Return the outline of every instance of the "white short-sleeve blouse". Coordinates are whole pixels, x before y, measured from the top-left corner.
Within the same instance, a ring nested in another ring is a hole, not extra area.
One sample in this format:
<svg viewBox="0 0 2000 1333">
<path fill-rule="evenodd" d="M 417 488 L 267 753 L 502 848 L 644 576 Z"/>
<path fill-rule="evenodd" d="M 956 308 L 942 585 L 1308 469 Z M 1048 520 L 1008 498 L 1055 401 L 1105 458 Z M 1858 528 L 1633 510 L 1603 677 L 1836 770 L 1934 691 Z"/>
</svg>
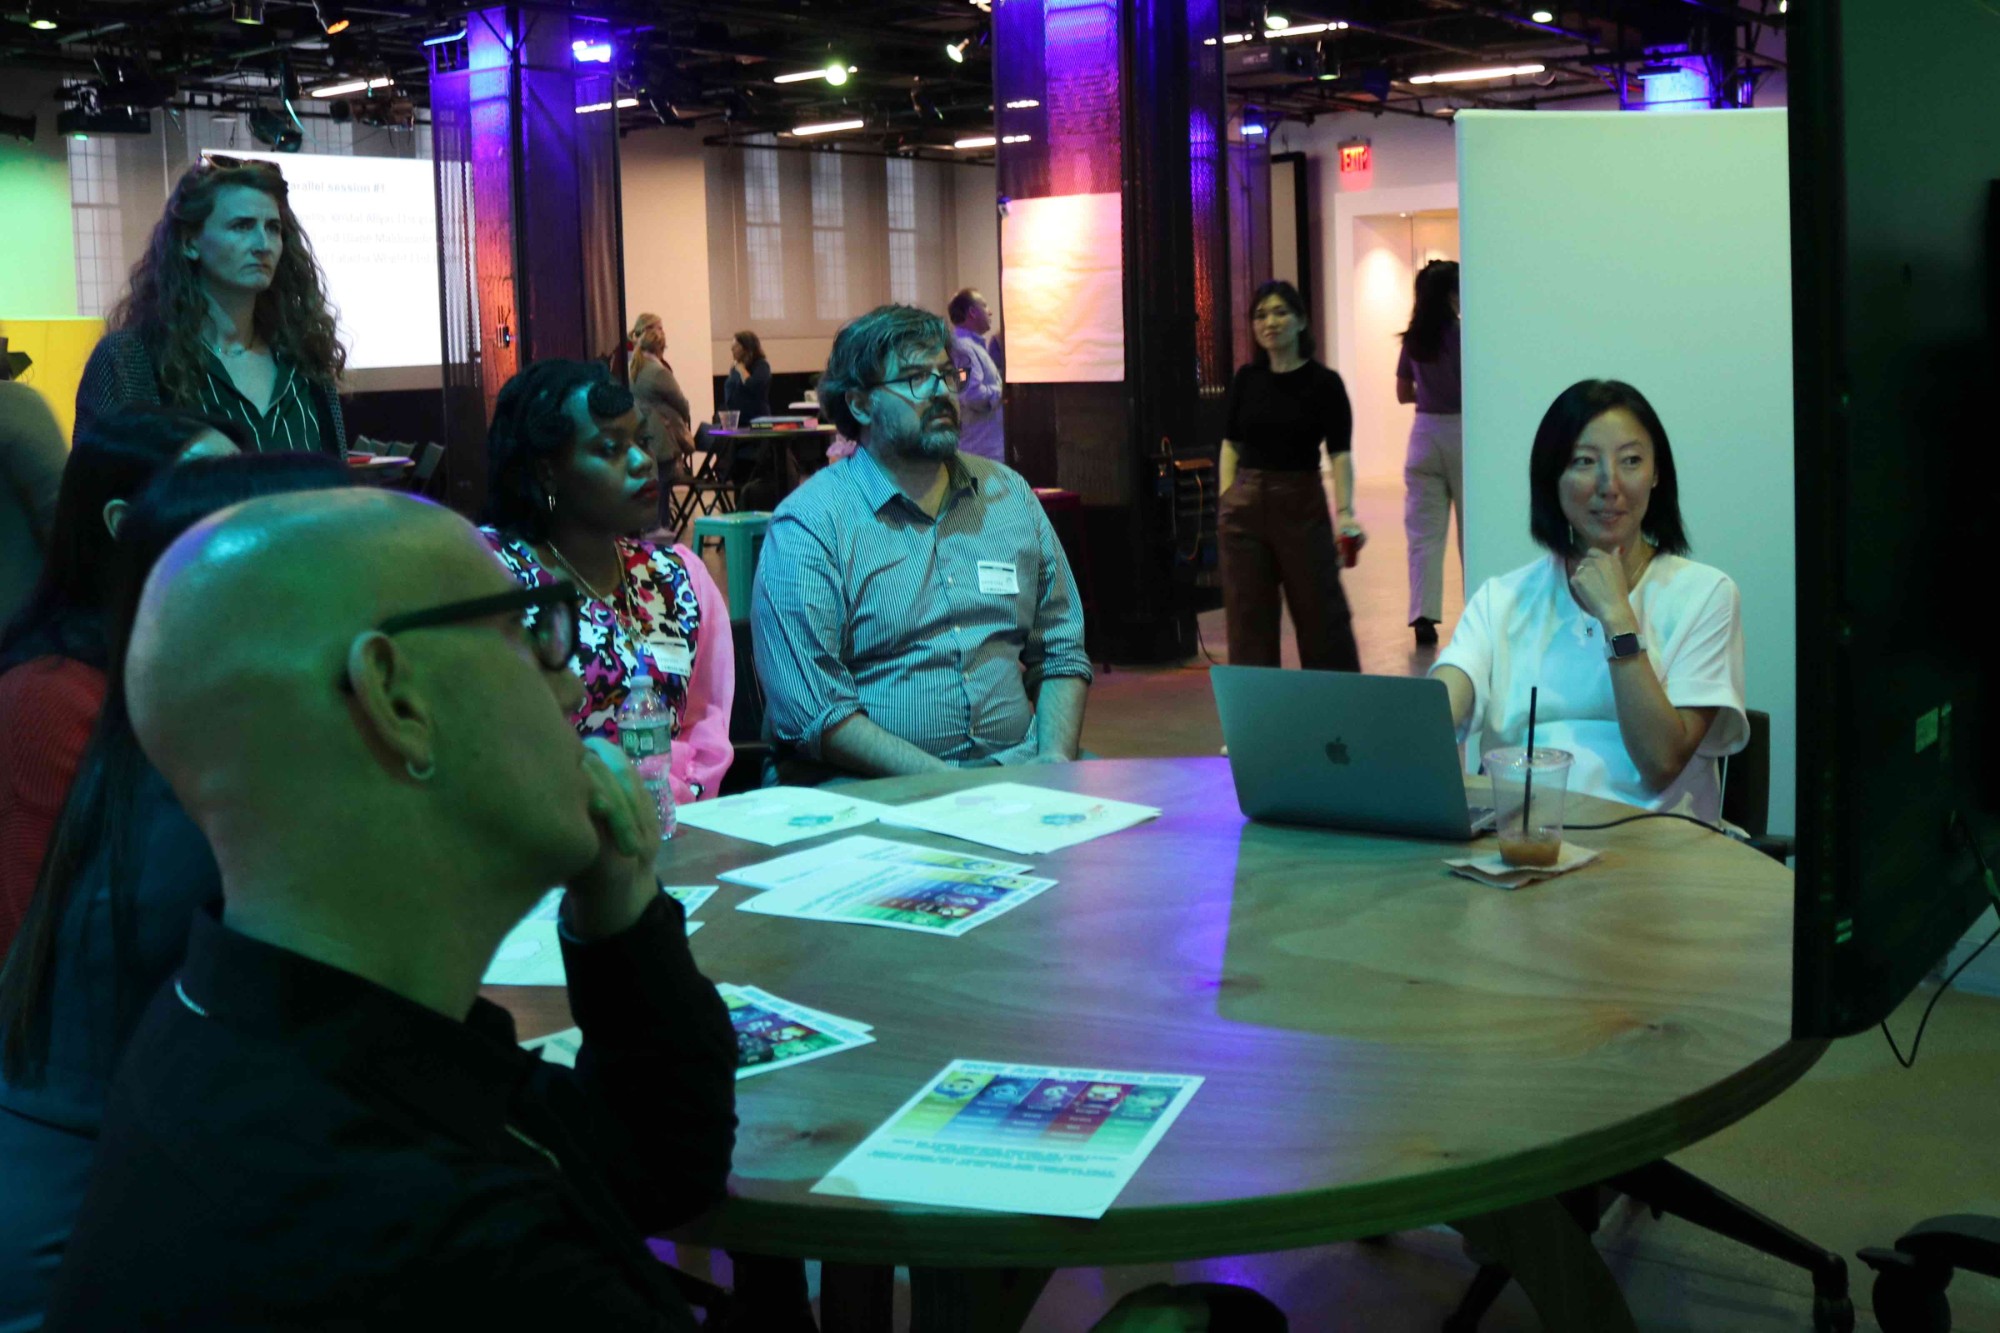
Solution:
<svg viewBox="0 0 2000 1333">
<path fill-rule="evenodd" d="M 1674 707 L 1720 709 L 1691 762 L 1668 788 L 1654 793 L 1644 785 L 1620 733 L 1602 626 L 1576 603 L 1561 559 L 1551 556 L 1485 582 L 1471 599 L 1431 672 L 1448 665 L 1461 669 L 1473 683 L 1477 696 L 1467 729 L 1473 762 L 1484 749 L 1525 745 L 1531 687 L 1540 686 L 1535 744 L 1569 750 L 1576 756 L 1568 789 L 1652 809 L 1682 811 L 1713 823 L 1720 818 L 1720 758 L 1737 753 L 1748 742 L 1740 597 L 1736 584 L 1719 570 L 1678 556 L 1660 554 L 1644 570 L 1630 598 L 1651 663 Z"/>
</svg>

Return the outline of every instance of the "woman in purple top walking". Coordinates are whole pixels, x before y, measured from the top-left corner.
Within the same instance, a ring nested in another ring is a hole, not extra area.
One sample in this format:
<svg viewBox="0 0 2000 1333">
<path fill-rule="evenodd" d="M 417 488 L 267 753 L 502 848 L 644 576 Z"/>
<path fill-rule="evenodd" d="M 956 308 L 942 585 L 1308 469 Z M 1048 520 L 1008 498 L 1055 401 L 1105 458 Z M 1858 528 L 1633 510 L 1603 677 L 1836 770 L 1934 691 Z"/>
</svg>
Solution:
<svg viewBox="0 0 2000 1333">
<path fill-rule="evenodd" d="M 1406 499 L 1405 510 L 1410 586 L 1409 621 L 1419 647 L 1438 643 L 1437 625 L 1442 616 L 1443 578 L 1447 524 L 1456 517 L 1459 555 L 1463 572 L 1463 482 L 1459 297 L 1459 264 L 1435 259 L 1416 274 L 1413 310 L 1396 371 L 1398 402 L 1417 405 L 1405 465 Z"/>
</svg>

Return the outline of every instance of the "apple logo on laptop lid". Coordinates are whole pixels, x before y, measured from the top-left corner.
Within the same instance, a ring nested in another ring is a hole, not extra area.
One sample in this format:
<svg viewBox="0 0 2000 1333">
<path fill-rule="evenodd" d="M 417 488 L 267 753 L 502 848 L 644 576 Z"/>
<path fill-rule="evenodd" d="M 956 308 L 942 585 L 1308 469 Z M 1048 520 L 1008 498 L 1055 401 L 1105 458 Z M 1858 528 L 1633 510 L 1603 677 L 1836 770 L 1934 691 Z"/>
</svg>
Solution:
<svg viewBox="0 0 2000 1333">
<path fill-rule="evenodd" d="M 1325 752 L 1329 760 L 1334 764 L 1345 766 L 1350 764 L 1350 758 L 1348 748 L 1343 739 L 1337 737 L 1325 745 Z"/>
</svg>

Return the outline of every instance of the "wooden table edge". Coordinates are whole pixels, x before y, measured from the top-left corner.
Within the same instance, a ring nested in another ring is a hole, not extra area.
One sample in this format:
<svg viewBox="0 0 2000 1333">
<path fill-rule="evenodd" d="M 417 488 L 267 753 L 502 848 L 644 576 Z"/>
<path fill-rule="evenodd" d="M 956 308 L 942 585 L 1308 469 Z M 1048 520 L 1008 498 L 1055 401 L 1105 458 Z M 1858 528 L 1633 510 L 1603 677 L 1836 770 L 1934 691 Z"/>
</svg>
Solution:
<svg viewBox="0 0 2000 1333">
<path fill-rule="evenodd" d="M 985 1267 L 1059 1268 L 1169 1262 L 1296 1249 L 1484 1215 L 1606 1179 L 1682 1150 L 1730 1126 L 1780 1095 L 1813 1067 L 1829 1045 L 1825 1039 L 1794 1040 L 1706 1089 L 1622 1123 L 1516 1155 L 1397 1179 L 1241 1201 L 1113 1210 L 1097 1221 L 968 1210 L 901 1208 L 843 1210 L 833 1219 L 826 1207 L 732 1199 L 670 1236 L 676 1242 L 846 1263 L 950 1268 Z M 1479 1188 L 1467 1188 L 1468 1177 L 1491 1175 Z"/>
</svg>

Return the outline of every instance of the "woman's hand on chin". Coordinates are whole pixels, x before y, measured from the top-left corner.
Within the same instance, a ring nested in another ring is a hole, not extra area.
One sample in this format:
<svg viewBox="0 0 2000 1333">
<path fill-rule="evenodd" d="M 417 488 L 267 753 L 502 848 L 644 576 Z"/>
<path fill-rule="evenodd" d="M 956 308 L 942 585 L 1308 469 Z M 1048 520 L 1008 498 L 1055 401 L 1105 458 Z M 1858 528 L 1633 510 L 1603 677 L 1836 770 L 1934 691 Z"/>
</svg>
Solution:
<svg viewBox="0 0 2000 1333">
<path fill-rule="evenodd" d="M 1630 590 L 1622 559 L 1622 551 L 1607 551 L 1593 547 L 1578 562 L 1570 577 L 1570 585 L 1581 607 L 1602 624 L 1608 635 L 1635 632 L 1636 626 L 1629 600 Z"/>
</svg>

